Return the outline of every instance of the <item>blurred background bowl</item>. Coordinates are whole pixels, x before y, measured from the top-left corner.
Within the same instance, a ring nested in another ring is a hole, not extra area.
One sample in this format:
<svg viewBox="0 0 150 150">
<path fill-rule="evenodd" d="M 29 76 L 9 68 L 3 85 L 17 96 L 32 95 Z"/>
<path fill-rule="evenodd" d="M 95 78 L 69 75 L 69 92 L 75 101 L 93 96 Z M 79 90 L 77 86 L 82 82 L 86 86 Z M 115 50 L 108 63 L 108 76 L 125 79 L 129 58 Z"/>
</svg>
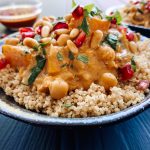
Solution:
<svg viewBox="0 0 150 150">
<path fill-rule="evenodd" d="M 1 23 L 9 29 L 14 30 L 16 30 L 21 27 L 32 26 L 37 19 L 41 13 L 42 9 L 42 4 L 40 0 L 0 0 L 0 23 Z"/>
</svg>

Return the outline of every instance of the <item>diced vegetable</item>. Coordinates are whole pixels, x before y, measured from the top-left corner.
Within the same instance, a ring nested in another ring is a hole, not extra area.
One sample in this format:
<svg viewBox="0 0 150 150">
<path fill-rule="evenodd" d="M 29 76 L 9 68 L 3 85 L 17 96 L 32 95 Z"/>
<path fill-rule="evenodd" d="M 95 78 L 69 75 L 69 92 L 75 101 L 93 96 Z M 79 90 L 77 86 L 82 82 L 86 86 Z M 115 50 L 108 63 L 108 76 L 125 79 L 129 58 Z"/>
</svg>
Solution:
<svg viewBox="0 0 150 150">
<path fill-rule="evenodd" d="M 86 38 L 86 33 L 82 31 L 79 35 L 74 42 L 77 47 L 81 47 L 84 42 Z"/>
<path fill-rule="evenodd" d="M 149 85 L 150 87 L 150 82 L 147 80 L 141 80 L 138 84 L 138 88 L 137 86 L 138 90 L 144 90 L 148 89 Z"/>
<path fill-rule="evenodd" d="M 60 61 L 58 59 L 58 52 L 60 55 L 61 47 L 55 46 L 51 46 L 48 54 L 47 61 L 47 68 L 48 74 L 52 74 L 57 73 L 59 72 L 61 68 L 60 67 Z M 62 55 L 61 58 L 59 54 L 59 59 L 63 60 L 62 59 Z"/>
<path fill-rule="evenodd" d="M 67 24 L 63 22 L 59 22 L 53 27 L 53 31 L 57 30 L 58 29 L 68 29 L 68 24 Z"/>
<path fill-rule="evenodd" d="M 0 70 L 6 67 L 8 63 L 8 62 L 6 58 L 1 58 L 0 61 Z"/>
<path fill-rule="evenodd" d="M 79 6 L 76 8 L 75 9 L 72 13 L 72 16 L 76 19 L 78 19 L 83 16 L 84 12 L 84 11 L 83 7 Z"/>
<path fill-rule="evenodd" d="M 132 57 L 131 62 L 131 66 L 134 72 L 136 71 L 136 64 L 134 58 L 135 57 Z"/>
<path fill-rule="evenodd" d="M 8 45 L 3 45 L 2 48 L 2 52 L 5 57 L 9 62 L 11 66 L 15 68 L 24 66 L 25 67 L 30 64 L 31 61 L 33 61 L 32 55 L 27 51 L 26 51 L 25 47 L 21 47 Z"/>
<path fill-rule="evenodd" d="M 81 61 L 86 64 L 87 64 L 89 60 L 88 56 L 84 55 L 78 55 L 77 60 Z"/>
<path fill-rule="evenodd" d="M 100 19 L 96 17 L 93 17 L 88 20 L 89 24 L 90 30 L 93 32 L 97 30 L 108 31 L 108 30 L 110 27 L 110 22 L 106 20 L 100 20 Z"/>
<path fill-rule="evenodd" d="M 134 72 L 131 66 L 131 64 L 126 64 L 125 66 L 120 69 L 121 79 L 124 81 L 128 80 L 132 78 L 134 74 Z"/>
<path fill-rule="evenodd" d="M 23 27 L 25 28 L 20 28 L 19 31 L 20 33 L 27 32 L 34 32 L 34 29 L 31 27 Z"/>
<path fill-rule="evenodd" d="M 22 32 L 21 34 L 22 40 L 28 37 L 30 38 L 34 38 L 35 34 L 34 32 Z"/>
<path fill-rule="evenodd" d="M 36 29 L 37 34 L 41 35 L 42 26 L 38 26 Z"/>
<path fill-rule="evenodd" d="M 132 32 L 130 32 L 126 34 L 126 39 L 127 37 L 128 41 L 134 41 L 134 33 Z"/>
</svg>

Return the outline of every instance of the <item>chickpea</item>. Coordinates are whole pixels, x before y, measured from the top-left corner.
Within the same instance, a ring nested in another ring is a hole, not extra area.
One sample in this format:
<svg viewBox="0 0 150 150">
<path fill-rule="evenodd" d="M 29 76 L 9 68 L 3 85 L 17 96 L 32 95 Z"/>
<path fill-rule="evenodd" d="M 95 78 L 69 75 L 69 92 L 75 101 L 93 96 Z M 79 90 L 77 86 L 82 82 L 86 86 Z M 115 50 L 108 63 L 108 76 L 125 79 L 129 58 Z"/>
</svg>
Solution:
<svg viewBox="0 0 150 150">
<path fill-rule="evenodd" d="M 93 34 L 93 36 L 91 42 L 91 48 L 96 49 L 101 41 L 102 41 L 103 36 L 103 32 L 99 30 L 96 30 Z"/>
<path fill-rule="evenodd" d="M 56 99 L 60 99 L 67 95 L 69 87 L 68 83 L 63 80 L 59 78 L 58 78 L 53 81 L 52 82 L 49 88 L 50 92 L 52 98 Z"/>
<path fill-rule="evenodd" d="M 24 45 L 30 47 L 30 48 L 37 47 L 39 45 L 37 41 L 35 39 L 29 38 L 25 38 L 23 42 Z"/>
<path fill-rule="evenodd" d="M 104 86 L 105 89 L 108 90 L 112 87 L 117 85 L 118 82 L 115 76 L 111 73 L 104 73 L 101 77 L 99 83 L 100 85 Z"/>
<path fill-rule="evenodd" d="M 98 49 L 97 53 L 98 51 L 98 55 L 102 60 L 107 61 L 107 60 L 112 61 L 115 59 L 115 52 L 111 47 L 107 46 L 102 46 Z"/>
<path fill-rule="evenodd" d="M 5 44 L 12 45 L 16 46 L 19 42 L 19 39 L 17 38 L 8 38 L 10 39 L 6 39 Z"/>
</svg>

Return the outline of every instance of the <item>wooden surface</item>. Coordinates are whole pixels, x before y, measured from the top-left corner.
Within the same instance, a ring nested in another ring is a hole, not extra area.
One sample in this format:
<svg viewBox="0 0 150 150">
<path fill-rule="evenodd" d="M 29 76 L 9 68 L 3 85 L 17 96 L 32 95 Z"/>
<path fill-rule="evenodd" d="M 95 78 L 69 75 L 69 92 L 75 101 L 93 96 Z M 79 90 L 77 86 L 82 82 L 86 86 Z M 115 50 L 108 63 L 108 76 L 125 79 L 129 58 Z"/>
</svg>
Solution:
<svg viewBox="0 0 150 150">
<path fill-rule="evenodd" d="M 48 128 L 42 127 L 38 127 L 20 122 L 6 117 L 0 114 L 0 150 L 55 150 L 59 149 L 64 150 L 150 150 L 150 108 L 144 112 L 130 120 L 122 123 L 103 128 L 85 129 L 55 129 L 50 127 Z M 42 15 L 51 15 L 62 16 L 67 13 L 70 9 L 71 4 L 71 0 L 41 0 L 44 2 L 43 7 L 43 11 Z M 90 2 L 96 3 L 99 7 L 105 10 L 110 6 L 122 4 L 127 2 L 127 0 L 94 0 Z M 5 28 L 0 27 L 0 32 L 6 32 Z M 82 4 L 84 2 L 88 3 L 90 0 L 82 0 Z"/>
</svg>

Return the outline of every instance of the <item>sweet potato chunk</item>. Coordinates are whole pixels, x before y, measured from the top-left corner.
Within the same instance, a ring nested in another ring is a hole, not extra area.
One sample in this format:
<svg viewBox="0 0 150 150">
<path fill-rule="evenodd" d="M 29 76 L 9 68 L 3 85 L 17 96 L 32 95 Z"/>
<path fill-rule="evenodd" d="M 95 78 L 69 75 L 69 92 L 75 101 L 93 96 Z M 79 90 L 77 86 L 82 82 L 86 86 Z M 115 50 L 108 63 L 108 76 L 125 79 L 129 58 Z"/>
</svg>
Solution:
<svg viewBox="0 0 150 150">
<path fill-rule="evenodd" d="M 2 47 L 2 52 L 3 54 L 9 62 L 12 67 L 16 68 L 21 67 L 25 67 L 29 65 L 32 59 L 32 57 L 31 53 L 27 52 L 25 52 L 25 47 L 23 46 L 17 47 L 19 46 L 4 45 Z"/>
<path fill-rule="evenodd" d="M 110 26 L 110 22 L 106 20 L 102 20 L 98 18 L 94 17 L 92 18 L 91 18 L 88 20 L 90 28 L 90 30 L 94 32 L 94 31 L 99 30 L 104 31 L 108 31 L 108 30 Z"/>
<path fill-rule="evenodd" d="M 47 70 L 48 74 L 54 74 L 60 72 L 60 68 L 61 70 L 59 62 L 57 58 L 57 55 L 58 53 L 61 49 L 61 47 L 56 46 L 52 46 L 52 44 L 48 53 L 47 60 Z"/>
</svg>

